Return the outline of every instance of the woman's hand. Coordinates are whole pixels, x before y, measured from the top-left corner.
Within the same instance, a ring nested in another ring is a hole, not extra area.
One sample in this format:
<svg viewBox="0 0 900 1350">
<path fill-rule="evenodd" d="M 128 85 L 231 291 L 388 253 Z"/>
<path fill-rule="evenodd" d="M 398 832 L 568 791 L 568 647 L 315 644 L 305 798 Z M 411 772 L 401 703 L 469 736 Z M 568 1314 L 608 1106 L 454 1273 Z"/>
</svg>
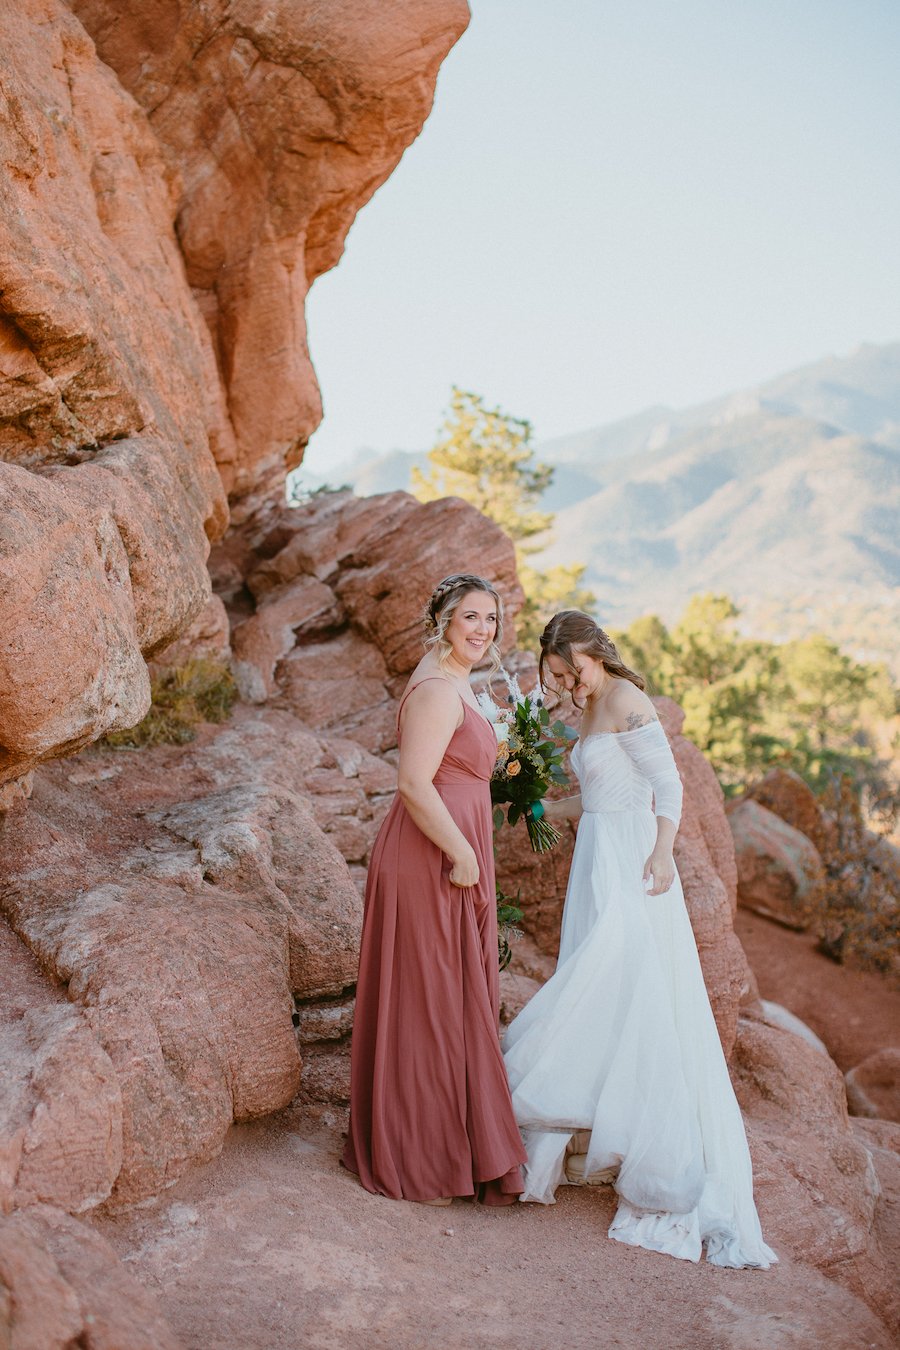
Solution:
<svg viewBox="0 0 900 1350">
<path fill-rule="evenodd" d="M 478 884 L 480 873 L 479 865 L 474 851 L 470 848 L 467 853 L 453 860 L 453 865 L 449 875 L 450 884 L 460 888 L 471 888 Z"/>
<path fill-rule="evenodd" d="M 671 851 L 657 847 L 646 861 L 643 871 L 643 879 L 645 883 L 652 879 L 653 884 L 646 893 L 655 896 L 668 891 L 674 881 L 675 871 L 673 856 Z"/>
</svg>

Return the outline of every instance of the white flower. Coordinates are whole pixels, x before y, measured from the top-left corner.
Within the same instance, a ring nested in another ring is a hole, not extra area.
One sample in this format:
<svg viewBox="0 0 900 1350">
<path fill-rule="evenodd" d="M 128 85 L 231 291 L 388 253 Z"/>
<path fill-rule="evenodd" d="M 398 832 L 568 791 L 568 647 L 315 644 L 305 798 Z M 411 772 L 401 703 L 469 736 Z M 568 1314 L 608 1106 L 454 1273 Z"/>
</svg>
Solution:
<svg viewBox="0 0 900 1350">
<path fill-rule="evenodd" d="M 514 674 L 510 675 L 504 668 L 501 672 L 512 700 L 514 704 L 520 704 L 523 700 L 523 698 L 517 676 Z"/>
<path fill-rule="evenodd" d="M 493 700 L 489 692 L 485 690 L 477 695 L 477 701 L 484 714 L 492 723 L 496 723 L 501 716 L 503 711 Z"/>
<path fill-rule="evenodd" d="M 494 724 L 494 729 L 498 745 L 508 742 L 510 733 L 510 728 L 507 722 L 497 720 Z"/>
<path fill-rule="evenodd" d="M 534 712 L 540 709 L 543 705 L 543 701 L 542 692 L 538 684 L 526 697 L 526 703 L 528 704 L 530 711 Z"/>
</svg>

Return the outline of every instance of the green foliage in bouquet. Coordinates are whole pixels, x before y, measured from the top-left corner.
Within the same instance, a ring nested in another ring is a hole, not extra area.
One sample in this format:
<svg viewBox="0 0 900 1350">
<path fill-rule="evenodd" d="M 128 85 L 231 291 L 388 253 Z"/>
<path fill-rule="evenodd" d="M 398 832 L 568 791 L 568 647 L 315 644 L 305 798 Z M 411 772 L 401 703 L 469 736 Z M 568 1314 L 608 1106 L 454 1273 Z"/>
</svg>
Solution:
<svg viewBox="0 0 900 1350">
<path fill-rule="evenodd" d="M 561 764 L 570 740 L 577 739 L 577 734 L 559 720 L 552 723 L 538 693 L 522 696 L 514 678 L 507 681 L 513 701 L 511 708 L 499 714 L 494 727 L 509 729 L 503 737 L 498 729 L 498 758 L 491 781 L 491 797 L 495 805 L 494 824 L 499 829 L 505 819 L 512 827 L 524 817 L 532 849 L 536 852 L 547 851 L 558 842 L 560 835 L 543 817 L 542 799 L 552 786 L 565 786 L 570 781 Z M 508 803 L 505 816 L 501 806 Z"/>
<path fill-rule="evenodd" d="M 520 890 L 513 899 L 506 895 L 498 884 L 496 888 L 499 970 L 503 971 L 509 966 L 512 955 L 511 941 L 522 936 L 521 931 L 515 926 L 522 920 L 523 912 L 519 906 Z"/>
</svg>

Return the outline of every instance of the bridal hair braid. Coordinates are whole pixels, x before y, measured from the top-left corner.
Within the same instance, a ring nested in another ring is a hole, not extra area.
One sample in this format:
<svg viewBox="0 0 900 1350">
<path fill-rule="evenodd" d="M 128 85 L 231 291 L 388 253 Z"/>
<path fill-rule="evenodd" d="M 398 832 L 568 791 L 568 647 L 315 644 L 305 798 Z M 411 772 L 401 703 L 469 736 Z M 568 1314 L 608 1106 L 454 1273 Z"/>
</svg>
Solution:
<svg viewBox="0 0 900 1350">
<path fill-rule="evenodd" d="M 554 615 L 546 626 L 540 638 L 541 652 L 539 663 L 539 680 L 542 688 L 547 690 L 545 664 L 547 656 L 556 655 L 576 674 L 573 659 L 573 648 L 601 662 L 605 670 L 609 675 L 629 681 L 643 691 L 646 687 L 644 677 L 624 664 L 612 639 L 589 615 L 577 610 L 563 610 Z"/>
<path fill-rule="evenodd" d="M 442 668 L 452 649 L 445 637 L 445 633 L 454 613 L 465 596 L 473 591 L 479 591 L 490 595 L 495 602 L 497 618 L 495 635 L 487 650 L 492 675 L 501 668 L 501 660 L 499 646 L 502 639 L 503 609 L 501 598 L 492 584 L 483 578 L 472 574 L 461 573 L 448 576 L 436 586 L 425 608 L 424 621 L 427 633 L 425 646 L 436 650 L 438 665 Z"/>
</svg>

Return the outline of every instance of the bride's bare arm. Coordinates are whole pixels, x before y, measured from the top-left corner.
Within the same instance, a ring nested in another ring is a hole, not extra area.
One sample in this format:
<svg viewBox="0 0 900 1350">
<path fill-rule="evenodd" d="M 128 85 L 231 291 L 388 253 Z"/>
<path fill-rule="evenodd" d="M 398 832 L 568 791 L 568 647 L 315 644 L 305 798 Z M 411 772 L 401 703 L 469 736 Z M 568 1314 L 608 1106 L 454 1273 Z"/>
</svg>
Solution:
<svg viewBox="0 0 900 1350">
<path fill-rule="evenodd" d="M 459 722 L 460 698 L 449 684 L 439 680 L 427 680 L 409 694 L 402 715 L 402 731 L 398 775 L 398 790 L 410 816 L 419 829 L 448 856 L 453 864 L 449 879 L 455 886 L 468 887 L 476 885 L 479 878 L 479 868 L 474 850 L 455 822 L 434 785 L 433 780 Z"/>
</svg>

